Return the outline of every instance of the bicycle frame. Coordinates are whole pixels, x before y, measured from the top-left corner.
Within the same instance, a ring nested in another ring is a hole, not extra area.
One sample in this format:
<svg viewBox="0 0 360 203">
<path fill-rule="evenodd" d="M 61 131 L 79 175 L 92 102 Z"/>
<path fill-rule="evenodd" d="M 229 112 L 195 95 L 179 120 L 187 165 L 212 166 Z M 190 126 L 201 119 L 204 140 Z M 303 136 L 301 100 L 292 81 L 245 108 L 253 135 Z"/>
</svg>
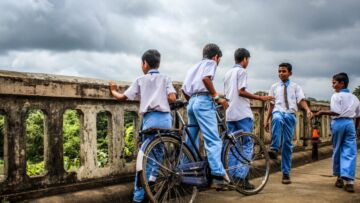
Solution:
<svg viewBox="0 0 360 203">
<path fill-rule="evenodd" d="M 179 119 L 183 127 L 182 126 L 182 131 L 186 133 L 188 139 L 189 139 L 192 146 L 196 153 L 197 158 L 201 159 L 198 161 L 204 161 L 203 157 L 201 155 L 198 147 L 196 147 L 195 140 L 193 140 L 191 136 L 189 136 L 191 133 L 189 129 L 192 128 L 199 128 L 199 125 L 196 125 L 186 124 L 183 118 L 178 110 L 175 110 L 177 118 Z M 219 105 L 217 106 L 216 107 L 216 114 L 218 125 L 218 126 L 220 129 L 219 133 L 222 140 L 224 140 L 227 135 L 227 127 L 224 121 L 225 121 L 225 117 L 222 118 L 217 110 L 223 106 Z M 182 137 L 182 141 L 184 144 L 185 140 L 185 138 L 183 135 Z"/>
<path fill-rule="evenodd" d="M 175 110 L 177 118 L 179 119 L 183 127 L 182 126 L 182 131 L 186 133 L 187 137 L 190 141 L 191 144 L 193 148 L 192 152 L 195 151 L 196 155 L 196 159 L 198 159 L 198 161 L 205 161 L 203 157 L 201 155 L 199 149 L 196 145 L 195 142 L 190 135 L 191 133 L 189 129 L 192 127 L 196 127 L 199 128 L 199 125 L 192 125 L 186 124 L 183 118 L 178 110 Z M 222 140 L 223 142 L 225 139 L 229 139 L 234 145 L 236 143 L 235 136 L 234 138 L 233 134 L 229 133 L 228 132 L 227 126 L 225 122 L 225 116 L 221 117 L 219 112 L 217 110 L 223 107 L 220 105 L 216 105 L 216 113 L 217 121 L 219 129 L 219 133 Z M 245 164 L 249 164 L 251 162 L 246 157 L 245 158 L 236 146 L 236 151 L 240 156 L 243 160 L 238 160 L 241 162 Z M 181 138 L 183 143 L 180 149 L 182 150 L 182 148 L 185 143 L 186 146 L 185 140 L 186 136 L 182 136 Z M 179 161 L 181 160 L 180 158 Z"/>
</svg>

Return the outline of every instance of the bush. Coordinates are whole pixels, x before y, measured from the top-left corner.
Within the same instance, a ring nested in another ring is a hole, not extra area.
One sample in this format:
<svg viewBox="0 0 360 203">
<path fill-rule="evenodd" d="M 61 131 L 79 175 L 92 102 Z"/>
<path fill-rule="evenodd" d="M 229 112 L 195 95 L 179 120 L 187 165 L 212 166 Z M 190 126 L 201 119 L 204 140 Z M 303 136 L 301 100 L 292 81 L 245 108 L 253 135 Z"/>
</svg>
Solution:
<svg viewBox="0 0 360 203">
<path fill-rule="evenodd" d="M 30 176 L 43 175 L 45 172 L 44 161 L 39 162 L 37 163 L 33 163 L 29 161 L 27 163 L 27 174 Z"/>
</svg>

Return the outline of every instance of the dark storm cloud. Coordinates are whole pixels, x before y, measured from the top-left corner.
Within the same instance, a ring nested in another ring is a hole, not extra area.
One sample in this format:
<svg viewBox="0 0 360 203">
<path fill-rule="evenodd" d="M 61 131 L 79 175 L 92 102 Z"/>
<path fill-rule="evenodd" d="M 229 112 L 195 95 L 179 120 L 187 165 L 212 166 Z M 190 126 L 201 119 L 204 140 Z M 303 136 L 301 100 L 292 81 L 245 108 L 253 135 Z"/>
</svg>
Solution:
<svg viewBox="0 0 360 203">
<path fill-rule="evenodd" d="M 146 49 L 155 48 L 162 53 L 161 71 L 169 75 L 175 80 L 183 81 L 187 69 L 201 58 L 201 48 L 210 41 L 219 44 L 224 54 L 214 82 L 221 92 L 223 74 L 233 65 L 233 51 L 240 46 L 250 50 L 252 56 L 249 68 L 249 79 L 251 90 L 267 90 L 277 79 L 277 65 L 284 61 L 292 63 L 294 67 L 294 79 L 304 86 L 304 91 L 313 97 L 326 98 L 330 96 L 329 77 L 338 72 L 346 72 L 350 75 L 352 88 L 360 84 L 360 2 L 356 0 L 309 0 L 299 1 L 281 0 L 267 1 L 263 0 L 251 1 L 246 0 L 172 1 L 163 0 L 143 1 L 108 0 L 104 1 L 88 0 L 79 1 L 35 0 L 11 1 L 0 1 L 0 60 L 0 67 L 10 66 L 20 71 L 34 71 L 67 74 L 115 79 L 131 81 L 139 75 L 139 58 Z M 312 88 L 314 85 L 328 91 L 322 91 Z"/>
<path fill-rule="evenodd" d="M 136 30 L 136 20 L 150 15 L 153 9 L 151 1 L 105 1 L 95 1 L 91 0 L 87 1 L 55 1 L 36 0 L 32 1 L 1 1 L 0 6 L 1 10 L 0 15 L 0 50 L 4 51 L 15 50 L 20 50 L 43 49 L 59 51 L 80 50 L 85 50 L 129 52 L 137 51 L 135 45 L 141 37 L 140 33 Z"/>
</svg>

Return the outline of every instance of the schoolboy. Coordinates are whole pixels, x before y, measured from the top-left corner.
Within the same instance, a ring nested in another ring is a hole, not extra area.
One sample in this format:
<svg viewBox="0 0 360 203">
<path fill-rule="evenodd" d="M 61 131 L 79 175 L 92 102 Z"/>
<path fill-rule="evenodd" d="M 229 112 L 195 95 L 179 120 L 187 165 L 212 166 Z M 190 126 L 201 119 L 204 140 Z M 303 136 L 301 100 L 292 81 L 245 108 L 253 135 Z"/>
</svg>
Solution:
<svg viewBox="0 0 360 203">
<path fill-rule="evenodd" d="M 226 111 L 226 118 L 228 129 L 231 132 L 239 131 L 248 132 L 252 132 L 253 128 L 253 115 L 250 104 L 250 99 L 252 99 L 264 101 L 273 100 L 274 96 L 261 96 L 255 95 L 247 91 L 248 86 L 247 81 L 247 69 L 250 59 L 250 54 L 248 50 L 243 48 L 238 48 L 234 54 L 235 64 L 232 69 L 228 70 L 224 78 L 224 88 L 225 96 L 229 102 L 229 107 Z M 245 189 L 254 189 L 254 186 L 248 180 L 247 176 L 249 168 L 246 166 L 233 167 L 236 169 L 230 171 L 232 178 L 237 180 Z M 245 137 L 242 141 L 244 154 L 247 158 L 251 158 L 253 149 L 253 144 L 250 137 Z M 235 156 L 229 156 L 229 167 L 236 166 L 240 163 Z"/>
<path fill-rule="evenodd" d="M 203 48 L 203 59 L 188 70 L 182 88 L 184 94 L 189 103 L 187 107 L 188 119 L 188 123 L 191 125 L 195 125 L 199 124 L 199 128 L 191 127 L 191 132 L 189 136 L 195 141 L 197 146 L 199 145 L 198 138 L 199 129 L 200 127 L 204 137 L 205 148 L 209 164 L 211 170 L 212 180 L 211 188 L 218 189 L 228 189 L 228 185 L 230 181 L 227 175 L 221 160 L 222 141 L 219 135 L 214 101 L 219 104 L 223 105 L 226 110 L 228 105 L 226 100 L 220 97 L 216 91 L 212 82 L 214 78 L 216 70 L 222 56 L 222 52 L 218 46 L 210 43 Z M 187 141 L 189 144 L 189 139 Z"/>
<path fill-rule="evenodd" d="M 302 88 L 297 84 L 289 80 L 289 79 L 292 74 L 292 65 L 289 63 L 280 63 L 278 70 L 278 74 L 280 81 L 272 85 L 268 95 L 275 97 L 275 101 L 270 103 L 267 116 L 264 126 L 266 131 L 269 132 L 269 121 L 272 116 L 272 139 L 269 154 L 270 158 L 275 159 L 276 158 L 281 146 L 281 170 L 283 174 L 282 181 L 283 184 L 291 184 L 290 176 L 292 153 L 292 143 L 296 121 L 295 113 L 298 109 L 297 105 L 300 104 L 305 110 L 309 119 L 312 117 L 312 113 L 307 104 Z"/>
<path fill-rule="evenodd" d="M 176 92 L 169 77 L 162 74 L 161 75 L 158 69 L 160 64 L 160 54 L 157 50 L 151 49 L 142 54 L 142 68 L 144 75 L 136 79 L 123 94 L 117 92 L 117 85 L 113 82 L 109 82 L 112 96 L 121 101 L 130 100 L 135 100 L 140 99 L 140 106 L 139 113 L 143 115 L 142 131 L 151 128 L 171 128 L 172 124 L 172 120 L 169 103 L 175 102 L 176 98 Z M 136 173 L 133 202 L 143 202 L 145 193 L 144 189 L 140 186 L 139 182 L 138 172 Z M 152 170 L 150 166 L 148 173 Z"/>
<path fill-rule="evenodd" d="M 331 128 L 333 149 L 333 175 L 337 177 L 335 184 L 336 187 L 343 188 L 349 192 L 354 192 L 354 182 L 355 178 L 357 154 L 356 133 L 354 118 L 356 123 L 359 121 L 360 113 L 359 99 L 347 89 L 349 81 L 348 75 L 345 73 L 340 73 L 333 76 L 332 86 L 335 91 L 331 98 L 330 111 L 321 110 L 315 114 L 315 116 L 326 115 L 332 116 Z M 344 185 L 344 180 L 347 183 Z"/>
</svg>

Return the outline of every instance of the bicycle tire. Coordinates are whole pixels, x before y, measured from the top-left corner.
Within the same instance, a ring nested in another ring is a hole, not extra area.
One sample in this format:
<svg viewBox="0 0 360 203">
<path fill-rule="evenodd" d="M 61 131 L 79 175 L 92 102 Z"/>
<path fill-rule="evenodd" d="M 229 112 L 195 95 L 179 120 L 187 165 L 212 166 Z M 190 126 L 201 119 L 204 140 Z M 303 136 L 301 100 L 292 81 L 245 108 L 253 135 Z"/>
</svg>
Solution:
<svg viewBox="0 0 360 203">
<path fill-rule="evenodd" d="M 144 151 L 143 162 L 143 169 L 140 176 L 142 185 L 145 190 L 146 195 L 150 202 L 154 203 L 161 202 L 179 202 L 183 203 L 192 202 L 195 200 L 198 191 L 195 186 L 186 185 L 181 183 L 180 178 L 176 173 L 176 157 L 179 157 L 181 141 L 179 138 L 167 135 L 160 135 L 160 136 L 151 141 Z M 184 143 L 182 150 L 183 153 L 182 162 L 195 162 L 195 159 L 193 155 L 186 145 Z M 151 165 L 153 171 L 154 166 L 158 168 L 156 173 L 156 180 L 151 182 L 149 173 L 146 172 Z M 156 154 L 160 148 L 164 154 Z M 153 157 L 158 156 L 155 162 Z M 169 160 L 169 158 L 175 158 L 175 160 Z M 162 156 L 162 160 L 158 159 Z"/>
<path fill-rule="evenodd" d="M 259 193 L 265 186 L 268 180 L 270 171 L 270 162 L 268 154 L 265 146 L 262 141 L 256 136 L 253 134 L 240 132 L 233 135 L 236 142 L 235 143 L 229 139 L 224 143 L 223 163 L 226 171 L 232 183 L 236 188 L 239 193 L 246 195 L 253 195 Z M 251 183 L 252 187 L 247 183 Z M 243 147 L 245 143 L 247 146 Z"/>
</svg>

